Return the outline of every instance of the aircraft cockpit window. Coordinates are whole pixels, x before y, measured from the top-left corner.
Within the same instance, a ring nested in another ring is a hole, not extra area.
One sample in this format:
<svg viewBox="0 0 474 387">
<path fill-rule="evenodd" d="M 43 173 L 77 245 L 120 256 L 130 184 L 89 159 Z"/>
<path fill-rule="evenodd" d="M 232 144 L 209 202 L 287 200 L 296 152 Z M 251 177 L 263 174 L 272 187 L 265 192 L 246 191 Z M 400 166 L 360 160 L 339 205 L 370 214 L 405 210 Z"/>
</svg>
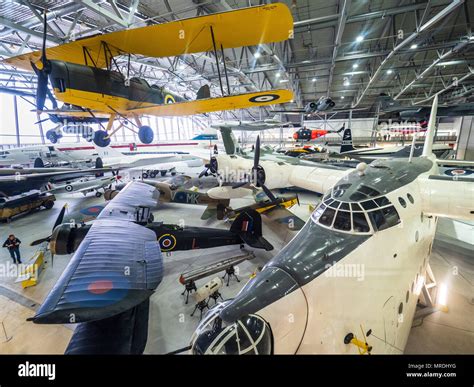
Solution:
<svg viewBox="0 0 474 387">
<path fill-rule="evenodd" d="M 389 200 L 385 197 L 381 197 L 374 200 L 377 204 L 379 207 L 383 207 L 391 204 Z"/>
<path fill-rule="evenodd" d="M 339 208 L 341 210 L 349 211 L 350 210 L 350 206 L 349 203 L 343 202 L 342 202 Z"/>
<path fill-rule="evenodd" d="M 334 222 L 334 228 L 338 230 L 346 231 L 350 231 L 351 229 L 351 216 L 350 212 L 344 211 L 338 211 L 337 215 Z"/>
<path fill-rule="evenodd" d="M 7 151 L 0 151 L 0 156 L 4 156 L 9 154 L 9 152 Z"/>
<path fill-rule="evenodd" d="M 370 219 L 375 230 L 381 231 L 394 226 L 400 222 L 400 218 L 394 206 L 390 206 L 379 210 L 372 211 L 368 213 Z"/>
<path fill-rule="evenodd" d="M 356 191 L 350 196 L 350 200 L 355 201 L 359 201 L 373 197 L 379 196 L 380 192 L 374 189 L 364 185 L 359 186 Z"/>
<path fill-rule="evenodd" d="M 366 218 L 365 214 L 361 212 L 357 213 L 352 213 L 353 221 L 354 231 L 360 233 L 364 233 L 369 232 L 370 229 Z"/>
<path fill-rule="evenodd" d="M 329 227 L 332 225 L 336 210 L 335 210 L 331 208 L 326 208 L 326 209 L 319 219 L 319 223 L 325 226 Z"/>
<path fill-rule="evenodd" d="M 377 204 L 372 200 L 370 200 L 360 203 L 365 210 L 370 210 L 376 208 L 377 208 Z"/>
<path fill-rule="evenodd" d="M 353 211 L 363 211 L 363 210 L 359 204 L 357 203 L 351 203 L 352 212 Z"/>
<path fill-rule="evenodd" d="M 237 355 L 254 354 L 272 354 L 272 334 L 269 325 L 260 316 L 251 314 L 243 317 L 230 325 L 226 325 L 218 316 L 218 310 L 209 312 L 212 316 L 198 326 L 197 335 L 192 345 L 192 352 L 195 354 L 233 354 Z"/>
</svg>

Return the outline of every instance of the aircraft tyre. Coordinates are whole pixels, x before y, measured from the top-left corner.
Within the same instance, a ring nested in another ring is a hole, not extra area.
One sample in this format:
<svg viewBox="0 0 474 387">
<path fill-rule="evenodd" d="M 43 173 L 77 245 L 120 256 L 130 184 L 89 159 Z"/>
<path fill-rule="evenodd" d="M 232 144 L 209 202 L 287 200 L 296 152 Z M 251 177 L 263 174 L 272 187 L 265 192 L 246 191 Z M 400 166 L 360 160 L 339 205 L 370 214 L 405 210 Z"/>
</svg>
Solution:
<svg viewBox="0 0 474 387">
<path fill-rule="evenodd" d="M 149 144 L 152 143 L 154 136 L 154 135 L 153 131 L 151 127 L 146 125 L 144 125 L 140 127 L 138 132 L 138 136 L 141 142 L 145 144 Z"/>
<path fill-rule="evenodd" d="M 111 140 L 110 138 L 107 138 L 108 134 L 106 131 L 102 130 L 97 130 L 94 134 L 94 138 L 93 140 L 96 145 L 100 147 L 106 147 L 110 144 Z"/>
</svg>

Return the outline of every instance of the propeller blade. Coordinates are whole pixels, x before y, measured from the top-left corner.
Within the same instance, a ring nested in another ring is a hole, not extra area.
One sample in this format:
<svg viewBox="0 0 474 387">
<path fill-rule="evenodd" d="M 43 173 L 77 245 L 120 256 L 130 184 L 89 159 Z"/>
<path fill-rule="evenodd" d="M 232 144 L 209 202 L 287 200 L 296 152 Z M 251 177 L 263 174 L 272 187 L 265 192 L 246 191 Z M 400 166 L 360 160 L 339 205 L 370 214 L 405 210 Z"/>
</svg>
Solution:
<svg viewBox="0 0 474 387">
<path fill-rule="evenodd" d="M 207 168 L 201 172 L 198 177 L 199 178 L 203 178 L 201 177 L 206 176 L 209 169 L 210 168 Z"/>
<path fill-rule="evenodd" d="M 65 204 L 61 210 L 59 214 L 53 227 L 53 230 L 59 225 L 61 224 L 64 218 L 65 213 L 67 206 L 67 204 Z"/>
<path fill-rule="evenodd" d="M 36 246 L 43 243 L 44 242 L 49 242 L 51 237 L 51 234 L 50 236 L 36 240 L 30 243 L 30 246 Z"/>
<path fill-rule="evenodd" d="M 46 61 L 47 60 L 46 55 L 46 42 L 47 24 L 47 20 L 46 9 L 43 14 L 43 31 L 42 50 L 41 61 L 44 69 Z"/>
<path fill-rule="evenodd" d="M 296 196 L 297 203 L 300 207 L 300 203 L 299 196 L 297 193 Z"/>
<path fill-rule="evenodd" d="M 260 137 L 258 134 L 257 138 L 254 153 L 254 164 L 253 168 L 256 170 L 259 164 L 260 154 Z"/>
<path fill-rule="evenodd" d="M 41 111 L 42 110 L 44 109 L 45 101 L 47 96 L 48 88 L 48 76 L 44 71 L 44 70 L 39 71 L 39 72 L 37 76 L 38 80 L 36 94 L 36 103 L 37 109 Z"/>
<path fill-rule="evenodd" d="M 274 195 L 265 185 L 261 185 L 261 187 L 265 193 L 269 198 L 272 202 L 276 202 L 277 200 L 277 199 Z"/>
</svg>

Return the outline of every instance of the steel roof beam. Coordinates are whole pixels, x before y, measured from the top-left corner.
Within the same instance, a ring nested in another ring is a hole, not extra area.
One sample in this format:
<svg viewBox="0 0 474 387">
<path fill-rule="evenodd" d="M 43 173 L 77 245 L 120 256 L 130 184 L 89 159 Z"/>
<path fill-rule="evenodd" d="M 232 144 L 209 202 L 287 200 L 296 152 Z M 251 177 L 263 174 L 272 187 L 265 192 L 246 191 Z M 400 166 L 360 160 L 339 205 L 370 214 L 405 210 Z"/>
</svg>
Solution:
<svg viewBox="0 0 474 387">
<path fill-rule="evenodd" d="M 373 75 L 369 80 L 366 86 L 360 94 L 354 104 L 352 104 L 352 109 L 358 106 L 364 97 L 367 92 L 380 75 L 384 66 L 392 59 L 395 54 L 412 42 L 423 32 L 427 30 L 452 12 L 456 9 L 463 4 L 464 0 L 454 0 L 452 3 L 439 12 L 409 36 L 396 46 L 393 49 L 381 63 Z"/>
</svg>

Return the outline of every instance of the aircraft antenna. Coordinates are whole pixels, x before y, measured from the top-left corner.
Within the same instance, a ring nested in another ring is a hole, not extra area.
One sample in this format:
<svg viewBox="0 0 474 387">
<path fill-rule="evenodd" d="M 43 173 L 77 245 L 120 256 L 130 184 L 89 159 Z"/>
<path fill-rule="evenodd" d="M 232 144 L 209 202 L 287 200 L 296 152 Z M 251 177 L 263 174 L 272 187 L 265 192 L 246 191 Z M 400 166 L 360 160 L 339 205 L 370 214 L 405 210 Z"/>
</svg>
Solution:
<svg viewBox="0 0 474 387">
<path fill-rule="evenodd" d="M 410 151 L 409 158 L 408 162 L 411 163 L 412 161 L 413 156 L 415 147 L 416 136 L 416 132 L 414 132 L 413 135 Z"/>
</svg>

